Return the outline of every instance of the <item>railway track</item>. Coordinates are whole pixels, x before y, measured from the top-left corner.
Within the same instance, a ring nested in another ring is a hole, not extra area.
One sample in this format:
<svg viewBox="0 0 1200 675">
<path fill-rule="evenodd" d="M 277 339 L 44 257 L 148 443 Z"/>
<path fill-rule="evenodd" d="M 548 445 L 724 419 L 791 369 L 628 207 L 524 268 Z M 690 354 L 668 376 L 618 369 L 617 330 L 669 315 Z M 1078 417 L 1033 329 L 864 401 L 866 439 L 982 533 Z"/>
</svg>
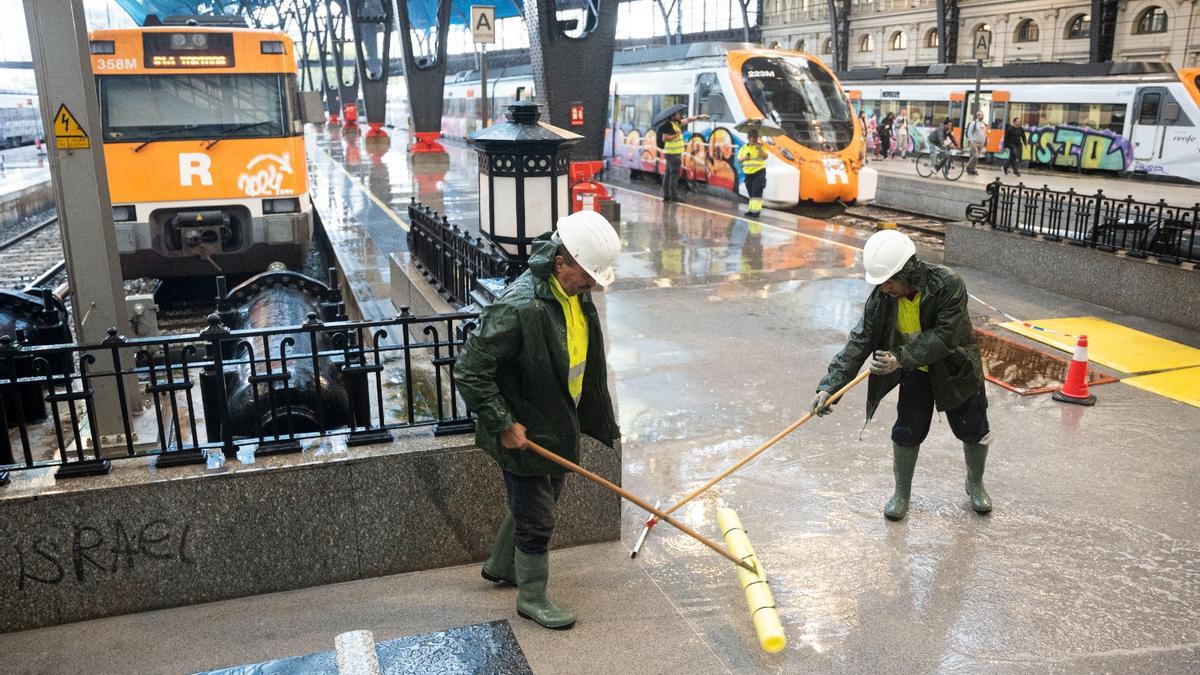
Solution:
<svg viewBox="0 0 1200 675">
<path fill-rule="evenodd" d="M 26 290 L 34 287 L 53 284 L 62 275 L 65 265 L 60 234 L 57 228 L 57 216 L 50 216 L 0 243 L 0 288 Z"/>
</svg>

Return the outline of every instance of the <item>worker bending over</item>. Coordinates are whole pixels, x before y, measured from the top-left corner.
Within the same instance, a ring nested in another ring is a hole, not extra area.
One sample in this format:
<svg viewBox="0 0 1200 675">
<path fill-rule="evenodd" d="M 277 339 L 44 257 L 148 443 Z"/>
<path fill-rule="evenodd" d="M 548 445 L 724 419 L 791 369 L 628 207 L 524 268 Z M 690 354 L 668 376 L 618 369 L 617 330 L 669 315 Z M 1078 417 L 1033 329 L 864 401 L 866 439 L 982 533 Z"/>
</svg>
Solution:
<svg viewBox="0 0 1200 675">
<path fill-rule="evenodd" d="M 739 149 L 737 159 L 744 176 L 744 182 L 749 199 L 748 211 L 746 215 L 750 217 L 757 217 L 761 215 L 762 203 L 762 197 L 766 182 L 765 168 L 767 157 L 767 152 L 761 142 L 759 132 L 756 128 L 747 131 L 748 142 Z"/>
<path fill-rule="evenodd" d="M 527 449 L 530 439 L 571 462 L 579 463 L 580 434 L 586 434 L 611 447 L 618 433 L 608 389 L 604 346 L 598 314 L 588 292 L 596 286 L 608 286 L 615 276 L 611 266 L 620 252 L 620 242 L 611 225 L 599 213 L 584 210 L 558 220 L 556 232 L 538 236 L 532 248 L 528 270 L 511 283 L 494 303 L 483 310 L 478 330 L 471 333 L 457 359 L 454 371 L 458 390 L 477 419 L 476 443 L 500 464 L 507 494 L 508 514 L 499 527 L 489 558 L 483 563 L 482 576 L 489 581 L 517 585 L 517 614 L 550 629 L 567 629 L 575 624 L 573 612 L 546 597 L 549 573 L 548 549 L 555 522 L 554 508 L 562 490 L 565 470 Z"/>
<path fill-rule="evenodd" d="M 967 310 L 967 293 L 962 279 L 948 267 L 922 262 L 915 254 L 915 246 L 907 236 L 893 229 L 875 233 L 865 244 L 863 259 L 866 281 L 876 286 L 866 300 L 862 317 L 818 386 L 811 410 L 818 415 L 827 415 L 830 395 L 851 381 L 869 357 L 867 416 L 869 421 L 882 398 L 898 384 L 897 420 L 892 430 L 895 492 L 884 508 L 885 517 L 897 521 L 906 515 L 918 451 L 929 430 L 934 407 L 945 412 L 953 434 L 963 442 L 967 470 L 966 489 L 973 510 L 987 514 L 993 506 L 982 482 L 989 444 L 989 429 L 982 363 Z"/>
</svg>

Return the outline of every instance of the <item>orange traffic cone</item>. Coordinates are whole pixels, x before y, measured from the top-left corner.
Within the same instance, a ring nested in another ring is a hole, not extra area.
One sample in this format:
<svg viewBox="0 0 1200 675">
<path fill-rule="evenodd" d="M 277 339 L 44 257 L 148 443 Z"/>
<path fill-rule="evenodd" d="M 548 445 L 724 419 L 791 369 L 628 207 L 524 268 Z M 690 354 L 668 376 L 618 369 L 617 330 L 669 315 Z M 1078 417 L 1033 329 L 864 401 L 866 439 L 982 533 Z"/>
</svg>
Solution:
<svg viewBox="0 0 1200 675">
<path fill-rule="evenodd" d="M 1069 367 L 1064 385 L 1056 392 L 1052 396 L 1055 400 L 1083 405 L 1094 405 L 1097 399 L 1095 395 L 1090 395 L 1088 391 L 1087 380 L 1088 363 L 1087 348 L 1087 335 L 1080 335 Z"/>
</svg>

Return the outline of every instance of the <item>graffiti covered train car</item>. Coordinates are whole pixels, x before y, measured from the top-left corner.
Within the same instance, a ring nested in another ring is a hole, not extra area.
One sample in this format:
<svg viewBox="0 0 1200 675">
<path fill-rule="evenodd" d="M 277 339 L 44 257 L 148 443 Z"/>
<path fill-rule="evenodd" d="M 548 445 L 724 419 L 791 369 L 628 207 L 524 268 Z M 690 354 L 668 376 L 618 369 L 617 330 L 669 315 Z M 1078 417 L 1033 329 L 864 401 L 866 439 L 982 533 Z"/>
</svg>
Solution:
<svg viewBox="0 0 1200 675">
<path fill-rule="evenodd" d="M 1146 174 L 1200 182 L 1200 69 L 1175 71 L 1169 63 L 1053 64 L 1015 64 L 983 69 L 978 105 L 990 127 L 987 151 L 1002 159 L 1010 152 L 1001 144 L 1004 128 L 1018 116 L 1027 140 L 1021 158 L 1034 164 L 1077 170 Z M 875 150 L 878 126 L 888 113 L 896 115 L 904 111 L 909 122 L 909 151 L 924 150 L 924 139 L 934 125 L 950 118 L 958 135 L 975 108 L 975 66 L 969 65 L 905 67 L 902 72 L 879 69 L 854 70 L 840 75 L 843 83 L 867 120 L 869 142 Z"/>
</svg>

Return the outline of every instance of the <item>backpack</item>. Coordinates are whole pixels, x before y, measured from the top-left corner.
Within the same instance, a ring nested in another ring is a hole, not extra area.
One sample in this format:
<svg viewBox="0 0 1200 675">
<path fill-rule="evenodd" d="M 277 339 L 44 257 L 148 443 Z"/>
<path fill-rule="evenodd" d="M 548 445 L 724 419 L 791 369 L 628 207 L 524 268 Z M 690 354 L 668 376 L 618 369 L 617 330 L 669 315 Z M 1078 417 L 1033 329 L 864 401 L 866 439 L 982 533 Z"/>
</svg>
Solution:
<svg viewBox="0 0 1200 675">
<path fill-rule="evenodd" d="M 659 150 L 663 150 L 665 147 L 665 141 L 663 137 L 663 133 L 664 129 L 666 129 L 669 122 L 665 122 L 658 127 L 655 131 L 656 135 L 656 145 Z"/>
</svg>

